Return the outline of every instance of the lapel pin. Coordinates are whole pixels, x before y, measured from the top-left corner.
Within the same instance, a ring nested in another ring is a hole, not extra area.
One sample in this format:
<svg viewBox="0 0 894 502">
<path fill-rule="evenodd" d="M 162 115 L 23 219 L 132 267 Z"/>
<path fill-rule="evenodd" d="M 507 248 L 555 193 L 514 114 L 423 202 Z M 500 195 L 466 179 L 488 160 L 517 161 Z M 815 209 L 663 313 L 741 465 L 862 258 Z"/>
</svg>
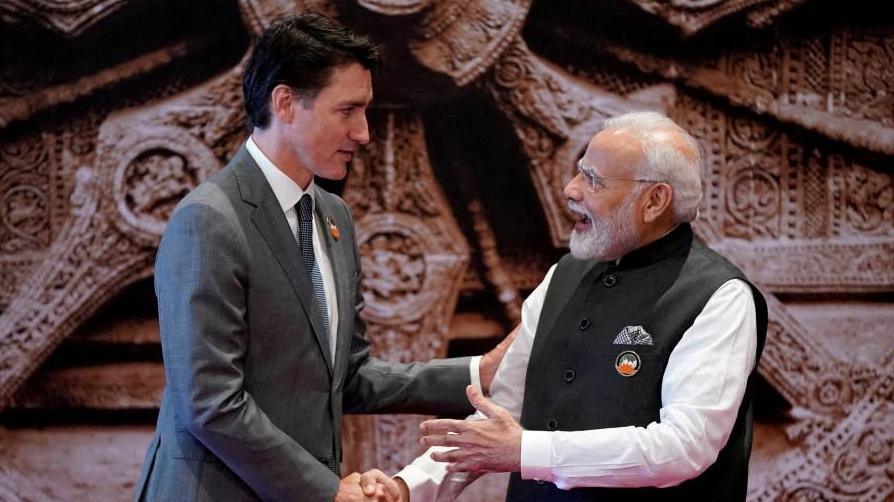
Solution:
<svg viewBox="0 0 894 502">
<path fill-rule="evenodd" d="M 331 216 L 327 216 L 326 221 L 328 225 L 330 233 L 334 240 L 338 241 L 340 237 L 340 232 L 334 220 Z"/>
<path fill-rule="evenodd" d="M 615 363 L 615 370 L 621 375 L 625 377 L 631 377 L 637 374 L 640 369 L 641 363 L 640 358 L 636 352 L 632 351 L 623 351 L 617 357 Z"/>
</svg>

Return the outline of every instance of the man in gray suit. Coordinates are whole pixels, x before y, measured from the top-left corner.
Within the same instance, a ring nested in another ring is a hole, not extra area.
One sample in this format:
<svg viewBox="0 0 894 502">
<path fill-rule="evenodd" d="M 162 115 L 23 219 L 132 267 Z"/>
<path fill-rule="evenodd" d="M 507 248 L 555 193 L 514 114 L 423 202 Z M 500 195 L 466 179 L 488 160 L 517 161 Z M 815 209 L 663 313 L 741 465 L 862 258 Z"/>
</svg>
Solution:
<svg viewBox="0 0 894 502">
<path fill-rule="evenodd" d="M 426 364 L 391 364 L 372 358 L 361 318 L 360 263 L 350 211 L 341 199 L 315 185 L 314 178 L 341 179 L 357 148 L 370 140 L 365 112 L 372 98 L 371 74 L 381 62 L 377 45 L 322 16 L 306 14 L 275 23 L 259 37 L 245 72 L 243 86 L 251 136 L 228 165 L 193 191 L 176 208 L 161 243 L 156 264 L 156 290 L 167 385 L 163 397 L 155 435 L 149 447 L 135 495 L 136 500 L 293 500 L 304 501 L 361 500 L 366 496 L 389 499 L 396 484 L 376 470 L 362 479 L 380 484 L 361 487 L 357 472 L 340 480 L 342 412 L 464 413 L 470 411 L 463 389 L 479 376 L 477 359 L 436 360 Z M 479 362 L 485 388 L 502 354 L 494 350 Z"/>
</svg>

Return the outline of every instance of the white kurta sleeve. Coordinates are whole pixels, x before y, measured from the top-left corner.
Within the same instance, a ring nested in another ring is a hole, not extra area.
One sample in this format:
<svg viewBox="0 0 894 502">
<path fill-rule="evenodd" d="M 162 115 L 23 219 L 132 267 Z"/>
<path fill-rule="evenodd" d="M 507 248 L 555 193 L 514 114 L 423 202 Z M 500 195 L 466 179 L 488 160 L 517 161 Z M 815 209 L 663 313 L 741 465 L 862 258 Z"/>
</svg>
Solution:
<svg viewBox="0 0 894 502">
<path fill-rule="evenodd" d="M 490 398 L 494 403 L 507 409 L 517 421 L 520 417 L 528 362 L 541 311 L 547 290 L 556 266 L 552 265 L 540 285 L 530 294 L 523 304 L 518 336 L 507 351 L 496 372 L 490 387 Z M 446 470 L 447 463 L 433 461 L 430 456 L 433 452 L 449 450 L 449 447 L 432 447 L 395 475 L 406 482 L 410 490 L 411 502 L 451 501 L 455 499 L 467 485 L 476 479 L 465 473 L 448 474 Z M 479 411 L 466 418 L 471 420 L 485 418 Z M 480 378 L 476 374 L 472 381 L 477 383 L 480 390 Z"/>
</svg>

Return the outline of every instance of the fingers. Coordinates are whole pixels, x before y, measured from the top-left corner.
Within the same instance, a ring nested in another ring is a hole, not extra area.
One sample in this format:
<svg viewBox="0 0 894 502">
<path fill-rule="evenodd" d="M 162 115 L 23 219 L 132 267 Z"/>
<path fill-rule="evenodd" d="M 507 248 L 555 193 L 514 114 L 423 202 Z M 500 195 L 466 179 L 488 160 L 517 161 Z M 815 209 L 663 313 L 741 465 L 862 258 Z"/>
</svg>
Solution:
<svg viewBox="0 0 894 502">
<path fill-rule="evenodd" d="M 455 462 L 447 465 L 446 470 L 449 472 L 469 472 L 473 473 L 480 472 L 485 472 L 481 470 L 476 462 Z"/>
<path fill-rule="evenodd" d="M 470 403 L 480 412 L 488 418 L 492 418 L 500 414 L 503 409 L 493 403 L 482 395 L 480 391 L 473 385 L 469 385 L 466 389 L 466 393 Z"/>
<path fill-rule="evenodd" d="M 373 471 L 368 471 L 362 474 L 359 483 L 362 489 L 365 496 L 369 497 L 373 496 L 376 490 L 377 483 L 374 475 L 370 473 Z"/>
<path fill-rule="evenodd" d="M 383 490 L 389 500 L 399 500 L 401 494 L 397 482 L 393 479 L 380 471 L 375 471 L 380 475 L 377 479 L 379 485 Z"/>
<path fill-rule="evenodd" d="M 436 446 L 456 447 L 469 445 L 469 443 L 465 441 L 463 435 L 457 434 L 446 434 L 444 435 L 431 435 L 423 436 L 420 440 L 421 444 L 427 447 Z"/>
<path fill-rule="evenodd" d="M 452 463 L 460 460 L 464 460 L 468 453 L 464 452 L 459 449 L 455 449 L 451 450 L 431 452 L 430 457 L 437 462 L 448 462 Z"/>
<path fill-rule="evenodd" d="M 428 435 L 454 433 L 461 433 L 467 431 L 469 427 L 468 423 L 463 420 L 441 419 L 435 419 L 433 420 L 427 420 L 421 423 L 419 427 L 422 435 Z"/>
<path fill-rule="evenodd" d="M 398 484 L 391 478 L 378 469 L 371 469 L 360 476 L 359 482 L 365 496 L 378 500 L 382 500 L 388 502 L 400 500 L 401 494 Z"/>
<path fill-rule="evenodd" d="M 398 502 L 394 499 L 387 493 L 382 485 L 376 485 L 374 493 L 371 498 L 378 502 Z"/>
</svg>

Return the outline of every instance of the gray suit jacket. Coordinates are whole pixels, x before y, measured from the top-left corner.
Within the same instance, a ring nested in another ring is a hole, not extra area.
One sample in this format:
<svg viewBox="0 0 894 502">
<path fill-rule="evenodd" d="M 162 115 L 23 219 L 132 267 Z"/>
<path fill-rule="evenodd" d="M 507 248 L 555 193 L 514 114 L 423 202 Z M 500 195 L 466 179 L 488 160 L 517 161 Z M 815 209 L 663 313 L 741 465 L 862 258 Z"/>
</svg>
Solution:
<svg viewBox="0 0 894 502">
<path fill-rule="evenodd" d="M 322 334 L 322 320 L 297 244 L 273 192 L 262 172 L 243 147 L 230 164 L 191 192 L 176 209 L 165 232 L 157 256 L 155 279 L 166 381 L 156 432 L 148 450 L 135 496 L 139 500 L 269 500 L 332 501 L 339 481 L 341 419 L 343 412 L 465 413 L 471 411 L 463 390 L 469 382 L 468 359 L 438 360 L 425 364 L 393 364 L 370 358 L 364 323 L 358 316 L 364 304 L 359 287 L 361 272 L 352 219 L 343 200 L 319 188 L 315 192 L 317 222 L 333 217 L 342 235 L 336 241 L 328 231 L 320 232 L 332 263 L 338 301 L 337 352 L 334 362 Z"/>
</svg>

